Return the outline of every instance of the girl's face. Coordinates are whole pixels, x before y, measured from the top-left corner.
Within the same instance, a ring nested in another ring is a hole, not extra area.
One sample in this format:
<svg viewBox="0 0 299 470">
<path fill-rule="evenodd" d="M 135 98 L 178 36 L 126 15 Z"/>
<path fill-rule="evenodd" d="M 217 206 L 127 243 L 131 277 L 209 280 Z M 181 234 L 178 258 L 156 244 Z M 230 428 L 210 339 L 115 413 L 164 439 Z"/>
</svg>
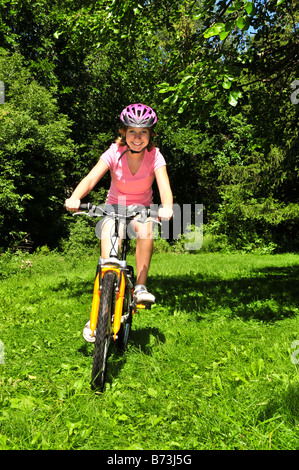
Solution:
<svg viewBox="0 0 299 470">
<path fill-rule="evenodd" d="M 132 150 L 139 151 L 145 148 L 149 144 L 150 138 L 150 130 L 146 128 L 138 128 L 128 127 L 127 131 L 126 132 L 126 140 L 128 145 Z"/>
</svg>

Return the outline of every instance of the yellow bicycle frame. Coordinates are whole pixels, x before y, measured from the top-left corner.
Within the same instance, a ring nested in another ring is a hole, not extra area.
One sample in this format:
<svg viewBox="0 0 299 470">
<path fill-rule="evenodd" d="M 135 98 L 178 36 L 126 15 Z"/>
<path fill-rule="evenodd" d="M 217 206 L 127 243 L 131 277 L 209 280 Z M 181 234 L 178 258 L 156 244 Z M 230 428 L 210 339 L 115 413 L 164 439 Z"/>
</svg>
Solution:
<svg viewBox="0 0 299 470">
<path fill-rule="evenodd" d="M 90 319 L 91 337 L 93 337 L 97 324 L 98 314 L 100 302 L 100 275 L 102 280 L 104 275 L 108 271 L 112 271 L 116 273 L 119 287 L 116 297 L 114 312 L 113 329 L 113 336 L 115 341 L 121 325 L 121 321 L 126 284 L 125 279 L 124 273 L 118 268 L 112 265 L 101 266 L 100 272 L 97 273 L 94 285 L 91 313 Z"/>
<path fill-rule="evenodd" d="M 101 289 L 100 288 L 100 274 L 102 280 L 104 275 L 107 271 L 114 271 L 117 275 L 117 284 L 119 287 L 117 292 L 115 306 L 114 310 L 113 331 L 113 337 L 115 341 L 121 325 L 121 319 L 123 310 L 125 291 L 126 284 L 124 272 L 119 268 L 113 265 L 106 265 L 102 266 L 96 276 L 94 284 L 92 306 L 91 310 L 90 321 L 91 337 L 93 337 L 95 331 L 97 326 L 98 314 L 100 302 Z M 147 306 L 142 304 L 137 304 L 132 311 L 133 315 L 137 309 L 144 309 L 148 308 Z M 132 291 L 132 297 L 133 295 L 133 288 Z"/>
</svg>

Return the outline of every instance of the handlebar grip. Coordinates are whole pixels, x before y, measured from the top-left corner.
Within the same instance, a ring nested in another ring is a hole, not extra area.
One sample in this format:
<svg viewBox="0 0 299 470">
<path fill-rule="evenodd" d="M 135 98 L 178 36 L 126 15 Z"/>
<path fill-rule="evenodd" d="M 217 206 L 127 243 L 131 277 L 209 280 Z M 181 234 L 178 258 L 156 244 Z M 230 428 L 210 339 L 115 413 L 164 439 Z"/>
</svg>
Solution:
<svg viewBox="0 0 299 470">
<path fill-rule="evenodd" d="M 94 204 L 88 203 L 81 203 L 79 209 L 80 210 L 88 210 L 92 209 L 93 205 Z"/>
<path fill-rule="evenodd" d="M 156 211 L 149 209 L 148 213 L 149 217 L 157 218 L 159 217 L 158 212 L 159 211 Z"/>
<path fill-rule="evenodd" d="M 93 205 L 90 203 L 84 203 L 80 204 L 80 206 L 78 210 L 89 210 L 91 209 Z M 66 208 L 66 204 L 64 202 L 63 207 Z"/>
</svg>

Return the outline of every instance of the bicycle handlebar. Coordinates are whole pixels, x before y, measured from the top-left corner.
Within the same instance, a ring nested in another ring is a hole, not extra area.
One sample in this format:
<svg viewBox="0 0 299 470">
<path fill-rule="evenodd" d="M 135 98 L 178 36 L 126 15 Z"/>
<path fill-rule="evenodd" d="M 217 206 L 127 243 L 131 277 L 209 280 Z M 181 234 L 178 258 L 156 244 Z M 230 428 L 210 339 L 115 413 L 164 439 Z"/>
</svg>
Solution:
<svg viewBox="0 0 299 470">
<path fill-rule="evenodd" d="M 111 211 L 107 209 L 107 205 L 101 206 L 95 205 L 91 203 L 81 203 L 79 209 L 81 211 L 87 210 L 90 217 L 99 217 L 104 215 L 122 218 L 125 219 L 130 219 L 130 220 L 134 219 L 138 215 L 142 216 L 136 220 L 142 223 L 146 222 L 150 218 L 159 218 L 158 211 L 155 211 L 149 208 L 143 207 L 136 205 L 131 205 L 126 207 L 126 214 L 120 213 L 122 214 L 117 214 L 113 206 L 111 206 Z M 78 212 L 74 214 L 81 214 Z"/>
</svg>

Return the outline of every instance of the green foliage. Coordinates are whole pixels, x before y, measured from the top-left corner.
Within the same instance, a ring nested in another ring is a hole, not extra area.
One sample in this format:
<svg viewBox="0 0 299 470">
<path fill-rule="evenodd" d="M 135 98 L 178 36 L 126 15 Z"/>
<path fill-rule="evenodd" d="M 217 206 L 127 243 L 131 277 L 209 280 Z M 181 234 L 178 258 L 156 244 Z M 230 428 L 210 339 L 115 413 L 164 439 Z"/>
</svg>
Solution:
<svg viewBox="0 0 299 470">
<path fill-rule="evenodd" d="M 232 199 L 231 190 L 243 207 L 255 199 L 257 207 L 274 204 L 283 214 L 279 230 L 275 224 L 266 224 L 264 234 L 260 215 L 255 220 L 257 225 L 253 239 L 245 235 L 248 247 L 256 239 L 273 240 L 281 248 L 288 247 L 297 229 L 296 218 L 298 164 L 298 107 L 290 102 L 291 84 L 298 76 L 296 29 L 299 20 L 295 0 L 281 1 L 213 1 L 166 0 L 141 3 L 135 0 L 125 2 L 100 0 L 51 2 L 30 0 L 18 4 L 5 0 L 0 1 L 0 42 L 8 54 L 1 53 L 1 80 L 5 83 L 7 99 L 5 105 L 0 105 L 1 125 L 5 154 L 1 153 L 1 182 L 4 192 L 0 196 L 4 210 L 0 217 L 1 228 L 5 226 L 1 246 L 16 244 L 29 233 L 37 245 L 56 244 L 60 235 L 66 236 L 68 223 L 57 208 L 62 206 L 66 187 L 68 194 L 92 167 L 117 135 L 119 111 L 129 102 L 146 102 L 156 108 L 159 116 L 158 143 L 167 160 L 176 203 L 204 203 L 206 224 L 219 219 L 224 227 L 223 208 Z M 223 172 L 235 172 L 253 164 L 261 184 L 242 188 L 242 181 L 223 183 Z M 276 166 L 270 163 L 271 171 L 267 172 L 266 163 L 272 151 L 284 155 Z M 100 184 L 106 191 L 109 186 L 108 175 Z M 39 224 L 36 219 L 37 212 L 42 214 L 43 223 Z M 38 199 L 41 206 L 30 210 Z M 7 224 L 9 211 L 11 223 Z M 286 211 L 294 213 L 290 218 Z"/>
<path fill-rule="evenodd" d="M 263 1 L 250 2 L 245 0 L 233 2 L 224 1 L 220 2 L 205 0 L 201 2 L 181 2 L 180 8 L 181 20 L 184 26 L 177 35 L 175 46 L 172 50 L 169 59 L 170 73 L 165 81 L 159 85 L 164 98 L 164 103 L 173 108 L 180 114 L 186 114 L 190 115 L 190 111 L 195 114 L 202 101 L 208 102 L 210 98 L 210 90 L 219 100 L 223 96 L 231 106 L 235 107 L 241 102 L 244 95 L 243 90 L 247 91 L 243 84 L 242 75 L 247 75 L 249 71 L 257 72 L 262 83 L 262 76 L 266 74 L 269 81 L 276 80 L 276 73 L 294 72 L 292 54 L 296 55 L 296 25 L 298 21 L 298 14 L 295 0 L 288 2 L 288 8 L 272 0 L 265 5 Z M 252 41 L 247 31 L 251 26 L 257 32 Z M 285 43 L 289 43 L 287 49 L 291 54 L 286 53 Z M 281 57 L 281 62 L 277 63 L 277 57 Z M 286 34 L 285 40 L 281 38 L 282 34 Z M 263 57 L 267 57 L 266 65 Z M 201 89 L 205 91 L 204 96 Z"/>
<path fill-rule="evenodd" d="M 70 225 L 69 229 L 69 233 L 67 239 L 63 240 L 61 244 L 61 247 L 65 254 L 71 257 L 76 256 L 80 257 L 91 251 L 93 252 L 99 243 L 95 236 L 95 226 L 94 219 L 90 220 L 82 216 L 78 216 Z M 99 245 L 97 250 L 100 252 Z"/>
<path fill-rule="evenodd" d="M 210 232 L 219 236 L 223 233 L 227 238 L 228 244 L 237 249 L 264 249 L 297 251 L 299 246 L 298 229 L 299 204 L 295 192 L 291 186 L 284 203 L 279 197 L 285 185 L 285 177 L 289 156 L 289 152 L 281 148 L 272 147 L 268 155 L 258 154 L 253 158 L 245 160 L 244 166 L 233 166 L 224 168 L 222 172 L 222 202 L 209 228 Z"/>
<path fill-rule="evenodd" d="M 0 225 L 2 246 L 13 246 L 26 234 L 30 234 L 31 239 L 37 244 L 54 243 L 59 237 L 59 221 L 56 213 L 64 194 L 64 163 L 73 151 L 73 145 L 69 137 L 69 128 L 70 124 L 67 117 L 59 114 L 56 101 L 49 92 L 32 79 L 28 71 L 23 67 L 20 55 L 16 54 L 10 56 L 2 51 L 0 55 L 0 78 L 5 84 L 6 90 L 6 103 L 0 107 L 0 136 L 1 148 L 0 152 L 1 186 L 2 191 L 0 198 L 1 208 Z"/>
</svg>

